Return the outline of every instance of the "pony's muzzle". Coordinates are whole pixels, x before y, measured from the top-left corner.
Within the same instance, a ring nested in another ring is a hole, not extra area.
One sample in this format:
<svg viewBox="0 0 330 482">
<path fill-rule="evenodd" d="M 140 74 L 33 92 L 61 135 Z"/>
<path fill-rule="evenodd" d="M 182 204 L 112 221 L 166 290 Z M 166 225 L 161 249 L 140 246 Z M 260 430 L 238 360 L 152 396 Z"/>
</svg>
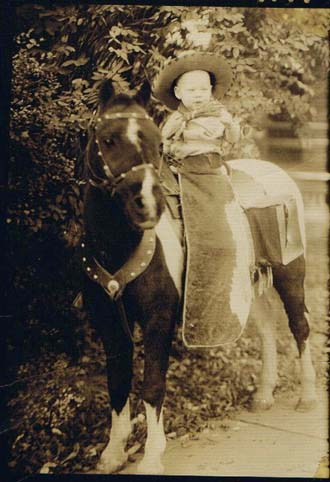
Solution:
<svg viewBox="0 0 330 482">
<path fill-rule="evenodd" d="M 135 206 L 136 209 L 140 211 L 144 211 L 146 208 L 143 198 L 141 195 L 138 195 L 133 198 L 133 202 Z"/>
<path fill-rule="evenodd" d="M 156 203 L 155 199 L 150 200 L 145 198 L 144 196 L 139 194 L 134 197 L 132 201 L 133 201 L 134 209 L 138 218 L 138 225 L 150 224 L 155 225 L 158 220 L 157 212 L 158 212 Z"/>
</svg>

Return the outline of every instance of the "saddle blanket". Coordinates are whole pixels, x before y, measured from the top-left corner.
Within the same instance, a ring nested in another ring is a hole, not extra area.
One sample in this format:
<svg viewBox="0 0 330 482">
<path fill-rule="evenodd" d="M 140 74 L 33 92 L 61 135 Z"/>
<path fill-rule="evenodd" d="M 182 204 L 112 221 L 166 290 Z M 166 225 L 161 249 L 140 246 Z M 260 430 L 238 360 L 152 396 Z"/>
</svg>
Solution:
<svg viewBox="0 0 330 482">
<path fill-rule="evenodd" d="M 303 206 L 300 192 L 295 184 L 285 172 L 272 163 L 250 159 L 228 161 L 231 171 L 231 182 L 239 203 L 243 208 L 247 217 L 253 240 L 253 244 L 256 262 L 265 260 L 272 265 L 279 264 L 286 265 L 304 253 L 305 245 L 305 235 L 303 221 Z"/>
<path fill-rule="evenodd" d="M 211 172 L 206 169 L 204 173 L 200 173 L 201 159 L 198 159 L 198 173 L 192 168 L 181 170 L 178 175 L 179 185 L 172 173 L 166 172 L 162 180 L 167 196 L 168 206 L 178 233 L 178 221 L 182 214 L 184 227 L 184 242 L 186 249 L 186 260 L 183 299 L 183 341 L 187 347 L 214 347 L 234 341 L 240 336 L 245 326 L 254 294 L 251 277 L 255 270 L 261 265 L 287 264 L 304 252 L 304 236 L 303 227 L 299 218 L 299 207 L 297 203 L 297 193 L 293 191 L 293 183 L 286 174 L 274 165 L 263 161 L 245 160 L 227 162 L 231 172 L 229 177 L 224 169 Z M 275 176 L 285 185 L 282 192 L 275 194 L 278 190 L 270 180 Z"/>
</svg>

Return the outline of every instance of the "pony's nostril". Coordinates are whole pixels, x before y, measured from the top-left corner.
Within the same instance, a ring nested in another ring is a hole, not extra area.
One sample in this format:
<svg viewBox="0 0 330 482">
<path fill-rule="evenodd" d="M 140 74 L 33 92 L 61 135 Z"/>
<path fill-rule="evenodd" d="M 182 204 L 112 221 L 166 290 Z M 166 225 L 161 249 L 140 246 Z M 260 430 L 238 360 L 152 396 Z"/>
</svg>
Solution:
<svg viewBox="0 0 330 482">
<path fill-rule="evenodd" d="M 135 198 L 134 201 L 136 205 L 139 209 L 143 209 L 144 208 L 144 204 L 142 199 L 143 198 L 139 196 Z"/>
</svg>

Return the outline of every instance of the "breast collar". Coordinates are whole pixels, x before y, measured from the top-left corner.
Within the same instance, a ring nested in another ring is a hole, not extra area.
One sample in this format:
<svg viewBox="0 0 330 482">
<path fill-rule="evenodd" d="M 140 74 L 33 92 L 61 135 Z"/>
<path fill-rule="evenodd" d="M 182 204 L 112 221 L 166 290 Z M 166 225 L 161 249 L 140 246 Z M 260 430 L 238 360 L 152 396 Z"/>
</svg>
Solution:
<svg viewBox="0 0 330 482">
<path fill-rule="evenodd" d="M 149 265 L 155 253 L 156 241 L 156 235 L 154 229 L 144 231 L 140 242 L 129 258 L 120 269 L 113 273 L 108 272 L 98 261 L 93 255 L 85 239 L 80 243 L 80 254 L 84 270 L 90 279 L 100 285 L 106 292 L 112 300 L 116 300 L 121 297 L 128 283 L 133 281 L 145 271 Z"/>
</svg>

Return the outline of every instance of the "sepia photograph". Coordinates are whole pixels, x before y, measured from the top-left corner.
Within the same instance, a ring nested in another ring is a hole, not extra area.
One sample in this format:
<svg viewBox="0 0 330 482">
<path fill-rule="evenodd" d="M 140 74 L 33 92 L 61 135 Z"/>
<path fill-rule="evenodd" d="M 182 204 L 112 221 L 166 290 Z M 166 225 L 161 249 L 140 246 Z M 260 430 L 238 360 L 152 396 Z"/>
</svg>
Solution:
<svg viewBox="0 0 330 482">
<path fill-rule="evenodd" d="M 106 474 L 183 476 L 329 478 L 329 397 L 328 388 L 329 318 L 329 70 L 330 8 L 301 8 L 289 1 L 285 8 L 267 1 L 253 6 L 231 6 L 41 2 L 21 3 L 3 8 L 3 22 L 10 24 L 3 64 L 8 71 L 8 167 L 4 186 L 5 208 L 4 297 L 0 318 L 3 324 L 5 368 L 0 388 L 5 405 L 1 434 L 5 449 L 8 480 L 28 480 L 39 474 L 53 476 L 89 474 L 92 478 Z"/>
</svg>

